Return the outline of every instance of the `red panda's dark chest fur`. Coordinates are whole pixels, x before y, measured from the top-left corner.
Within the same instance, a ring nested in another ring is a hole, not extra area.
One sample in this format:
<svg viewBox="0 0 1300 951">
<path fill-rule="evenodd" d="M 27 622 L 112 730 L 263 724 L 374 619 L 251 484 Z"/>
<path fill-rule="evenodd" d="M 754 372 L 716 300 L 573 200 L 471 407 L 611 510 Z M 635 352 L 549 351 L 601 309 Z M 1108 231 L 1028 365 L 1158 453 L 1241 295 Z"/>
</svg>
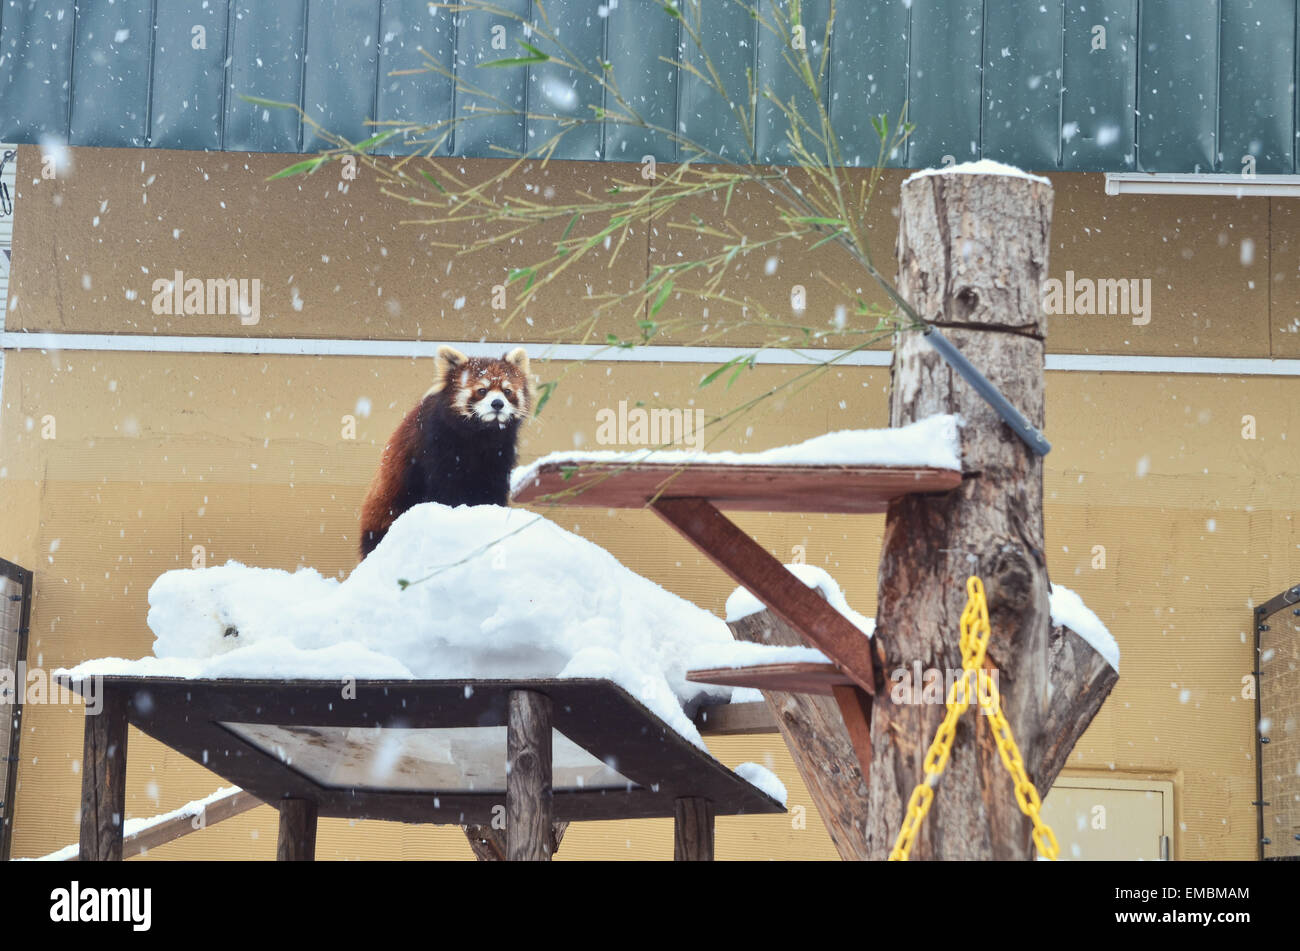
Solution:
<svg viewBox="0 0 1300 951">
<path fill-rule="evenodd" d="M 433 501 L 451 506 L 491 504 L 504 506 L 508 503 L 510 474 L 515 465 L 518 421 L 501 427 L 476 425 L 451 411 L 441 393 L 424 399 L 417 418 L 417 439 L 405 462 L 404 491 L 409 503 L 402 506 L 402 511 L 416 504 Z"/>
</svg>

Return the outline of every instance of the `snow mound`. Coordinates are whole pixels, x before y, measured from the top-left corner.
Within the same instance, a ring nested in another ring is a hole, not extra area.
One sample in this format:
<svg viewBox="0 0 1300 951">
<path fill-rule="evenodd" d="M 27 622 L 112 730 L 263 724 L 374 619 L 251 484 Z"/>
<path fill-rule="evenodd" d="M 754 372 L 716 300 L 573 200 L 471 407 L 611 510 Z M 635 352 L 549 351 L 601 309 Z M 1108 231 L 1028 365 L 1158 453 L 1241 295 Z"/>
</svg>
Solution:
<svg viewBox="0 0 1300 951">
<path fill-rule="evenodd" d="M 788 794 L 785 786 L 775 774 L 762 765 L 752 762 L 746 762 L 738 765 L 733 769 L 736 774 L 771 797 L 784 807 L 787 801 Z"/>
<path fill-rule="evenodd" d="M 839 585 L 829 573 L 817 566 L 799 563 L 784 566 L 808 587 L 819 590 L 832 606 L 869 637 L 874 633 L 875 622 L 852 609 L 848 604 Z M 744 587 L 737 587 L 729 597 L 725 607 L 727 621 L 733 622 L 764 610 L 766 606 Z M 798 658 L 798 660 L 816 660 L 813 658 Z"/>
<path fill-rule="evenodd" d="M 1114 670 L 1119 671 L 1120 653 L 1118 643 L 1098 616 L 1087 607 L 1079 595 L 1072 590 L 1053 584 L 1050 588 L 1050 611 L 1053 624 L 1068 627 L 1080 636 L 1101 655 Z"/>
<path fill-rule="evenodd" d="M 904 184 L 919 178 L 948 175 L 975 174 L 998 175 L 1021 178 L 1040 183 L 1050 185 L 1050 180 L 1042 176 L 1032 174 L 1013 166 L 987 159 L 976 160 L 944 167 L 919 170 L 905 180 Z"/>
<path fill-rule="evenodd" d="M 527 466 L 516 468 L 512 474 L 511 487 L 513 493 L 529 483 L 541 467 L 550 464 L 641 463 L 743 465 L 854 465 L 896 467 L 926 467 L 961 470 L 959 418 L 952 415 L 935 415 L 902 427 L 871 430 L 845 430 L 824 434 L 798 444 L 749 453 L 681 450 L 593 451 L 566 451 L 547 454 Z"/>
<path fill-rule="evenodd" d="M 197 678 L 236 677 L 311 679 L 608 678 L 621 686 L 693 744 L 705 746 L 686 712 L 700 702 L 726 702 L 730 688 L 691 683 L 684 676 L 693 667 L 740 665 L 759 646 L 735 642 L 722 620 L 627 569 L 604 549 L 528 511 L 493 506 L 455 507 L 427 502 L 401 515 L 379 546 L 342 583 L 304 567 L 295 572 L 248 567 L 233 561 L 219 567 L 164 572 L 150 589 L 148 623 L 155 636 L 152 658 L 91 660 L 63 673 L 75 679 L 110 675 Z"/>
</svg>

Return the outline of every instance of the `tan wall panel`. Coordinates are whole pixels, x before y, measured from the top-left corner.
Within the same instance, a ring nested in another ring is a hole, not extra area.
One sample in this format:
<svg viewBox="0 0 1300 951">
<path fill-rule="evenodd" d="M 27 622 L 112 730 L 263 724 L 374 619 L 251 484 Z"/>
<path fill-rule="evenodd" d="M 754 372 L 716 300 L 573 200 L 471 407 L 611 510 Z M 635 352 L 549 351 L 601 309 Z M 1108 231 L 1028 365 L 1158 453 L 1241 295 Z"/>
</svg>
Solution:
<svg viewBox="0 0 1300 951">
<path fill-rule="evenodd" d="M 75 171 L 54 181 L 20 175 L 9 329 L 147 334 L 431 339 L 546 340 L 590 313 L 589 295 L 625 291 L 645 279 L 645 236 L 611 263 L 611 255 L 596 251 L 582 280 L 556 283 L 548 292 L 547 305 L 505 327 L 505 312 L 491 310 L 491 286 L 504 282 L 510 270 L 549 256 L 566 220 L 467 258 L 457 252 L 485 236 L 484 229 L 470 225 L 434 228 L 418 224 L 427 214 L 399 199 L 383 197 L 374 176 L 362 170 L 354 181 L 343 181 L 335 164 L 311 176 L 268 182 L 266 178 L 290 164 L 290 156 L 96 149 L 75 150 Z M 153 313 L 153 281 L 173 278 L 177 269 L 187 277 L 261 279 L 260 322 L 245 327 L 237 316 L 167 316 Z M 557 201 L 600 184 L 616 167 L 594 163 L 556 163 L 520 173 L 543 194 L 553 189 Z M 465 170 L 464 179 L 486 178 L 503 163 L 484 160 Z M 20 169 L 40 169 L 38 149 L 21 147 Z"/>
<path fill-rule="evenodd" d="M 491 233 L 478 225 L 431 228 L 422 209 L 382 194 L 372 172 L 344 182 L 334 164 L 309 177 L 269 182 L 265 178 L 288 165 L 287 156 L 77 148 L 74 172 L 54 181 L 20 174 L 9 329 L 118 333 L 458 340 L 578 340 L 602 294 L 638 287 L 652 267 L 686 260 L 720 244 L 660 220 L 649 235 L 637 233 L 613 261 L 604 250 L 543 291 L 535 306 L 506 326 L 506 313 L 490 307 L 491 288 L 515 268 L 536 263 L 550 254 L 568 219 L 466 257 L 457 253 Z M 1052 352 L 1268 357 L 1271 341 L 1279 357 L 1298 354 L 1294 214 L 1285 201 L 1205 197 L 1105 196 L 1100 174 L 1051 173 L 1056 195 L 1050 276 L 1094 279 L 1151 279 L 1154 310 L 1149 325 L 1134 327 L 1129 316 L 1054 316 L 1048 345 Z M 787 333 L 793 346 L 803 342 L 801 327 L 829 330 L 837 305 L 848 304 L 849 327 L 869 325 L 822 276 L 859 288 L 869 302 L 884 303 L 883 296 L 841 250 L 829 244 L 809 252 L 788 242 L 741 256 L 722 289 L 758 302 L 791 327 L 755 326 L 745 313 L 675 293 L 657 317 L 666 326 L 658 342 L 704 342 L 748 347 Z M 261 278 L 261 321 L 246 328 L 233 316 L 165 317 L 152 313 L 152 282 L 180 270 L 190 277 Z M 772 200 L 758 187 L 737 190 L 723 216 L 723 196 L 685 202 L 672 220 L 689 223 L 690 213 L 756 243 L 780 223 Z M 598 193 L 632 174 L 625 165 L 555 163 L 520 172 L 520 182 L 560 203 L 579 192 Z M 868 236 L 883 271 L 892 278 L 900 171 L 885 172 L 868 216 Z M 640 310 L 623 308 L 602 321 L 592 340 L 635 336 Z M 503 167 L 499 161 L 445 162 L 439 168 L 475 182 Z M 802 316 L 790 310 L 790 292 L 797 283 L 807 290 L 808 308 Z M 20 150 L 19 169 L 40 169 L 39 151 L 27 145 Z M 823 341 L 831 346 L 857 343 L 865 338 L 846 334 Z M 858 185 L 867 171 L 848 170 L 845 180 Z"/>
<path fill-rule="evenodd" d="M 745 312 L 732 304 L 679 291 L 667 301 L 657 318 L 665 324 L 664 339 L 681 344 L 702 343 L 750 347 L 775 338 L 788 338 L 783 346 L 805 346 L 804 327 L 812 334 L 830 334 L 814 341 L 820 347 L 854 347 L 881 335 L 873 330 L 877 319 L 855 315 L 856 297 L 889 313 L 890 301 L 860 265 L 833 241 L 814 249 L 822 237 L 773 241 L 768 237 L 792 229 L 781 217 L 792 212 L 760 185 L 755 184 L 688 200 L 652 230 L 649 253 L 650 269 L 717 255 L 742 240 L 754 250 L 737 256 L 715 292 L 727 299 L 751 302 L 757 307 Z M 901 171 L 885 171 L 867 213 L 864 233 L 887 276 L 893 277 Z M 853 188 L 847 204 L 855 216 L 858 205 L 854 198 L 870 175 L 866 169 L 845 170 L 845 179 Z M 703 290 L 710 274 L 682 276 L 679 285 Z M 831 333 L 839 307 L 849 328 L 860 328 L 864 333 Z M 816 191 L 809 177 L 796 171 L 786 173 L 804 190 Z M 698 216 L 704 227 L 727 234 L 725 238 L 694 231 L 691 216 Z M 802 313 L 794 308 L 791 297 L 796 287 L 802 288 L 806 306 Z M 887 337 L 872 345 L 872 349 L 889 349 Z"/>
<path fill-rule="evenodd" d="M 1296 202 L 1286 199 L 1271 199 L 1270 204 L 1270 224 L 1271 246 L 1270 324 L 1272 353 L 1277 358 L 1300 358 L 1300 209 L 1296 209 Z"/>
<path fill-rule="evenodd" d="M 1064 281 L 1068 269 L 1079 279 L 1151 279 L 1150 323 L 1136 327 L 1132 316 L 1052 314 L 1047 327 L 1050 352 L 1150 355 L 1260 357 L 1269 356 L 1269 198 L 1105 196 L 1102 175 L 1049 173 L 1055 192 L 1049 277 Z"/>
</svg>

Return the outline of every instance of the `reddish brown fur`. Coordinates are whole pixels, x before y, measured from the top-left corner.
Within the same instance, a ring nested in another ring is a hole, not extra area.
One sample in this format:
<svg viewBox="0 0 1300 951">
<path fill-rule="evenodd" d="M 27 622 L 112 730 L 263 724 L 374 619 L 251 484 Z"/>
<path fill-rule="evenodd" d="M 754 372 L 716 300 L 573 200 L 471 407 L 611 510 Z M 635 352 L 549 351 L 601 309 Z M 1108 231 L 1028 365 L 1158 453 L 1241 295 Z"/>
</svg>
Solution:
<svg viewBox="0 0 1300 951">
<path fill-rule="evenodd" d="M 521 347 L 499 359 L 469 358 L 446 346 L 439 350 L 434 385 L 404 417 L 387 444 L 362 508 L 361 545 L 363 558 L 381 540 L 398 516 L 414 505 L 432 500 L 446 504 L 506 504 L 509 470 L 513 467 L 518 426 L 533 407 L 528 358 Z M 482 396 L 479 388 L 498 391 L 519 412 L 504 426 L 480 420 L 470 405 Z"/>
</svg>

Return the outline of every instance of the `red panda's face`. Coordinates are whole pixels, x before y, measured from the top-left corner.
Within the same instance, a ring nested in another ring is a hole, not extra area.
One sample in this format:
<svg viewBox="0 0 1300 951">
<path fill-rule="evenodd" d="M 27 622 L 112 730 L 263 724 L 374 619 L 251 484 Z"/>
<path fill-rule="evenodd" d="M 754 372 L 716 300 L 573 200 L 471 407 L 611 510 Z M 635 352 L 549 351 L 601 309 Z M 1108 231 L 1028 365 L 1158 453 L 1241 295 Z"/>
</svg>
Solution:
<svg viewBox="0 0 1300 951">
<path fill-rule="evenodd" d="M 521 421 L 528 416 L 531 402 L 527 355 L 520 347 L 500 359 L 468 358 L 446 346 L 439 351 L 439 370 L 444 373 L 441 389 L 448 405 L 455 413 L 469 420 L 502 428 Z"/>
</svg>

